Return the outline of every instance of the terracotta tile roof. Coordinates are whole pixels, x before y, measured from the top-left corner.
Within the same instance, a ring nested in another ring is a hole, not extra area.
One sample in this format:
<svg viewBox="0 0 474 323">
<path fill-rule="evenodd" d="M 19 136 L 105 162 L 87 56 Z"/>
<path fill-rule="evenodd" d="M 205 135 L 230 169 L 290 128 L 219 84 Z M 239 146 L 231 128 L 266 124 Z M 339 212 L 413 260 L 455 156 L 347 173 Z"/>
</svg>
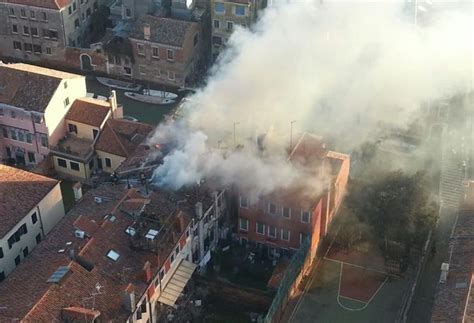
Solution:
<svg viewBox="0 0 474 323">
<path fill-rule="evenodd" d="M 62 79 L 69 79 L 83 76 L 53 70 L 25 64 L 0 64 L 0 103 L 3 103 L 33 111 L 44 112 L 60 83 Z"/>
<path fill-rule="evenodd" d="M 445 283 L 439 283 L 432 315 L 432 322 L 474 322 L 474 208 L 473 201 L 468 201 L 461 209 L 457 218 L 456 225 L 450 238 L 449 247 L 449 255 L 446 255 L 446 259 L 450 258 L 448 275 Z"/>
<path fill-rule="evenodd" d="M 131 155 L 143 141 L 153 129 L 153 126 L 144 123 L 129 121 L 121 119 L 120 120 L 114 119 L 109 119 L 106 123 L 96 143 L 95 149 L 115 155 L 125 157 L 127 157 Z"/>
<path fill-rule="evenodd" d="M 10 3 L 14 4 L 25 5 L 29 6 L 36 7 L 51 9 L 61 9 L 67 6 L 71 3 L 71 0 L 1 0 L 0 2 Z"/>
<path fill-rule="evenodd" d="M 109 113 L 111 109 L 110 104 L 107 102 L 102 100 L 91 98 L 81 98 L 74 101 L 66 116 L 67 120 L 78 122 L 96 127 L 100 127 L 103 123 Z"/>
<path fill-rule="evenodd" d="M 150 27 L 151 35 L 149 41 L 156 43 L 174 46 L 178 47 L 182 47 L 187 39 L 192 39 L 198 27 L 198 23 L 175 19 L 146 15 L 137 21 L 134 29 L 131 33 L 130 38 L 141 40 L 145 40 L 144 35 L 144 25 L 148 24 Z"/>
<path fill-rule="evenodd" d="M 0 238 L 6 234 L 42 200 L 60 181 L 53 179 L 40 175 L 0 164 Z"/>
<path fill-rule="evenodd" d="M 181 226 L 177 229 L 176 224 L 182 215 L 173 213 L 146 214 L 155 218 L 151 220 L 144 219 L 136 227 L 136 234 L 132 237 L 125 232 L 127 228 L 135 224 L 136 219 L 121 211 L 122 205 L 142 203 L 163 203 L 167 205 L 156 205 L 156 209 L 167 209 L 172 202 L 158 198 L 154 192 L 149 198 L 144 198 L 134 190 L 128 190 L 119 185 L 103 185 L 86 193 L 83 198 L 46 238 L 18 267 L 0 286 L 0 317 L 6 321 L 21 320 L 28 322 L 47 322 L 64 320 L 64 315 L 74 315 L 86 311 L 86 315 L 94 316 L 100 314 L 98 320 L 106 322 L 124 322 L 131 314 L 123 307 L 123 295 L 125 290 L 132 286 L 137 302 L 149 286 L 144 277 L 143 265 L 148 261 L 151 265 L 152 272 L 156 274 L 172 251 L 183 231 Z M 157 242 L 159 248 L 155 252 L 141 248 L 139 242 L 144 240 L 142 233 L 157 223 L 162 226 L 164 233 Z M 82 240 L 74 236 L 75 225 L 81 216 L 97 223 L 99 228 L 88 239 Z M 57 283 L 46 283 L 48 278 L 59 266 L 67 266 L 69 272 Z M 120 255 L 115 261 L 106 256 L 111 249 Z M 94 197 L 102 197 L 102 202 L 98 204 L 94 201 Z M 94 301 L 91 297 L 92 292 L 96 294 Z M 92 308 L 95 303 L 94 311 L 86 310 Z M 57 252 L 61 249 L 67 249 L 63 252 Z M 187 218 L 186 226 L 190 223 Z M 131 242 L 135 247 L 131 249 Z"/>
</svg>

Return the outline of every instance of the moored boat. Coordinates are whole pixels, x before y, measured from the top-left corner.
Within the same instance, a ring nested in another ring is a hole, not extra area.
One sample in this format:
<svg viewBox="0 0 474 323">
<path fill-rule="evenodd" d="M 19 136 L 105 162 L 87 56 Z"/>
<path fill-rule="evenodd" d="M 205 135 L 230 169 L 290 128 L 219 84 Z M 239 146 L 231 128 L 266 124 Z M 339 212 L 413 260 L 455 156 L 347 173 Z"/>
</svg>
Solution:
<svg viewBox="0 0 474 323">
<path fill-rule="evenodd" d="M 168 98 L 159 96 L 155 96 L 146 94 L 142 94 L 131 92 L 124 92 L 125 96 L 133 100 L 139 101 L 144 103 L 153 104 L 163 105 L 170 104 L 175 102 L 175 100 Z"/>
<path fill-rule="evenodd" d="M 140 85 L 129 82 L 118 80 L 102 77 L 96 77 L 97 81 L 102 84 L 106 86 L 118 89 L 129 91 L 138 91 L 143 87 Z"/>
<path fill-rule="evenodd" d="M 170 92 L 163 91 L 157 90 L 148 89 L 144 89 L 143 92 L 146 95 L 164 98 L 175 100 L 178 96 L 177 94 Z"/>
</svg>

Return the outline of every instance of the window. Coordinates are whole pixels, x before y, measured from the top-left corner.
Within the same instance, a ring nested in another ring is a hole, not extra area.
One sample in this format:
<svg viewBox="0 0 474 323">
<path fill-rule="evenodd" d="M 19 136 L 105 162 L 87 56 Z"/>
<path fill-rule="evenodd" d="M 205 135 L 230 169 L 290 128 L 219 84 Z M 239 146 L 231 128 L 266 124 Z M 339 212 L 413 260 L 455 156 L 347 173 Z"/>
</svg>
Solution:
<svg viewBox="0 0 474 323">
<path fill-rule="evenodd" d="M 36 242 L 38 245 L 41 241 L 42 240 L 41 233 L 38 233 L 36 236 Z"/>
<path fill-rule="evenodd" d="M 48 147 L 48 137 L 45 135 L 40 135 L 41 146 L 46 147 Z"/>
<path fill-rule="evenodd" d="M 246 219 L 240 218 L 239 221 L 239 226 L 240 230 L 244 231 L 248 231 L 248 227 L 249 223 L 248 219 Z"/>
<path fill-rule="evenodd" d="M 99 130 L 95 129 L 92 130 L 94 140 L 98 135 L 99 133 Z"/>
<path fill-rule="evenodd" d="M 231 21 L 227 21 L 227 31 L 232 31 L 233 29 L 233 22 Z"/>
<path fill-rule="evenodd" d="M 26 136 L 26 142 L 28 143 L 32 143 L 32 135 L 31 133 L 27 133 Z"/>
<path fill-rule="evenodd" d="M 57 158 L 58 167 L 59 166 L 65 168 L 67 168 L 67 164 L 66 160 L 59 158 Z"/>
<path fill-rule="evenodd" d="M 76 29 L 79 28 L 80 24 L 79 19 L 75 19 L 74 24 L 74 25 Z"/>
<path fill-rule="evenodd" d="M 172 255 L 171 253 L 170 262 L 173 263 L 175 259 L 175 255 L 173 253 Z"/>
<path fill-rule="evenodd" d="M 25 51 L 30 52 L 32 52 L 33 48 L 33 47 L 31 43 L 24 43 L 24 47 Z"/>
<path fill-rule="evenodd" d="M 18 26 L 15 24 L 13 24 L 12 27 L 12 33 L 16 33 L 14 34 L 18 33 Z"/>
<path fill-rule="evenodd" d="M 13 261 L 15 261 L 15 265 L 18 266 L 19 265 L 21 260 L 20 261 L 20 256 L 19 254 L 16 258 L 15 256 L 15 260 Z"/>
<path fill-rule="evenodd" d="M 52 29 L 48 30 L 49 38 L 56 39 L 58 38 L 58 32 L 55 30 L 50 30 Z"/>
<path fill-rule="evenodd" d="M 9 8 L 9 15 L 11 16 L 15 16 L 15 12 L 14 8 Z"/>
<path fill-rule="evenodd" d="M 29 250 L 28 247 L 25 247 L 23 250 L 23 256 L 25 257 L 29 254 Z"/>
<path fill-rule="evenodd" d="M 247 197 L 245 197 L 241 196 L 240 199 L 240 207 L 243 208 L 248 208 L 249 206 L 249 202 Z"/>
<path fill-rule="evenodd" d="M 33 49 L 34 53 L 40 53 L 38 54 L 42 53 L 42 47 L 39 45 L 33 45 Z"/>
<path fill-rule="evenodd" d="M 259 234 L 264 235 L 265 233 L 265 225 L 262 223 L 257 221 L 256 224 L 256 232 Z"/>
<path fill-rule="evenodd" d="M 143 65 L 139 65 L 139 72 L 140 74 L 145 75 L 146 73 L 146 67 Z"/>
<path fill-rule="evenodd" d="M 72 170 L 79 171 L 80 169 L 79 163 L 70 161 L 70 167 Z"/>
<path fill-rule="evenodd" d="M 87 8 L 86 13 L 87 18 L 88 17 L 91 16 L 91 9 L 89 8 Z"/>
<path fill-rule="evenodd" d="M 10 130 L 10 138 L 14 140 L 17 140 L 17 134 L 15 130 Z"/>
<path fill-rule="evenodd" d="M 157 58 L 159 58 L 159 48 L 157 47 L 152 47 L 152 57 Z"/>
<path fill-rule="evenodd" d="M 310 221 L 310 212 L 308 211 L 305 211 L 301 212 L 301 222 L 305 223 L 309 223 Z"/>
<path fill-rule="evenodd" d="M 17 136 L 18 136 L 18 140 L 23 142 L 25 141 L 24 134 L 22 131 L 18 131 Z"/>
<path fill-rule="evenodd" d="M 105 161 L 106 167 L 111 168 L 112 166 L 111 159 L 109 158 L 105 158 Z"/>
<path fill-rule="evenodd" d="M 47 55 L 51 55 L 52 53 L 51 48 L 49 47 L 47 47 L 45 48 L 46 52 Z"/>
<path fill-rule="evenodd" d="M 64 89 L 67 89 L 68 85 L 67 81 L 65 81 L 64 84 Z"/>
<path fill-rule="evenodd" d="M 30 18 L 32 19 L 36 19 L 36 15 L 35 11 L 30 11 Z"/>
<path fill-rule="evenodd" d="M 20 11 L 20 15 L 22 18 L 26 18 L 27 17 L 25 9 L 21 9 Z"/>
<path fill-rule="evenodd" d="M 29 35 L 30 34 L 29 29 L 29 27 L 25 26 L 23 26 L 23 34 L 25 35 Z"/>
<path fill-rule="evenodd" d="M 289 219 L 291 216 L 291 208 L 283 207 L 282 210 L 282 216 Z"/>
<path fill-rule="evenodd" d="M 131 9 L 130 8 L 126 8 L 125 13 L 126 13 L 126 17 L 131 17 Z"/>
<path fill-rule="evenodd" d="M 268 213 L 272 215 L 275 215 L 277 210 L 276 205 L 271 203 L 270 203 L 268 205 Z"/>
<path fill-rule="evenodd" d="M 38 221 L 37 214 L 36 212 L 31 215 L 32 223 L 34 224 Z"/>
<path fill-rule="evenodd" d="M 7 157 L 11 158 L 10 157 L 12 156 L 10 147 L 6 147 L 6 151 Z"/>
<path fill-rule="evenodd" d="M 74 1 L 73 4 L 73 11 L 76 11 L 77 9 L 76 1 Z"/>
<path fill-rule="evenodd" d="M 71 15 L 72 13 L 72 7 L 70 7 L 72 6 L 68 7 L 68 14 Z"/>
<path fill-rule="evenodd" d="M 195 34 L 193 41 L 193 46 L 196 46 L 198 44 L 199 40 L 199 35 L 197 34 Z"/>
<path fill-rule="evenodd" d="M 238 16 L 244 16 L 245 14 L 245 8 L 246 10 L 245 6 L 235 6 L 235 15 Z"/>
<path fill-rule="evenodd" d="M 47 13 L 46 12 L 42 12 L 42 17 L 43 15 L 42 19 L 45 21 L 49 20 L 48 19 Z"/>
<path fill-rule="evenodd" d="M 88 165 L 90 170 L 92 170 L 94 167 L 94 159 L 91 159 Z"/>
<path fill-rule="evenodd" d="M 144 301 L 141 305 L 141 309 L 140 309 L 142 313 L 146 313 L 147 311 L 147 305 L 146 307 L 147 303 L 145 302 Z"/>
<path fill-rule="evenodd" d="M 225 12 L 225 8 L 224 3 L 221 3 L 217 2 L 214 7 L 215 13 L 223 13 Z"/>
<path fill-rule="evenodd" d="M 172 71 L 168 71 L 168 79 L 171 80 L 175 80 L 175 73 Z"/>
<path fill-rule="evenodd" d="M 85 21 L 86 18 L 84 13 L 81 13 L 81 17 L 82 21 Z"/>
<path fill-rule="evenodd" d="M 0 258 L 1 260 L 4 256 L 3 250 L 0 246 Z"/>
<path fill-rule="evenodd" d="M 212 39 L 212 43 L 215 45 L 220 45 L 218 46 L 222 45 L 222 38 L 218 36 L 213 36 Z"/>
<path fill-rule="evenodd" d="M 144 45 L 142 44 L 137 44 L 137 49 L 138 55 L 146 56 L 145 55 Z"/>
<path fill-rule="evenodd" d="M 220 21 L 218 20 L 214 20 L 214 28 L 219 29 L 220 27 Z"/>
<path fill-rule="evenodd" d="M 168 49 L 167 52 L 167 60 L 170 61 L 174 61 L 174 50 L 172 50 Z"/>
<path fill-rule="evenodd" d="M 179 243 L 175 250 L 175 254 L 178 255 L 180 251 L 180 246 Z"/>
<path fill-rule="evenodd" d="M 77 130 L 77 126 L 73 124 L 68 124 L 68 129 L 70 133 L 76 133 L 76 135 L 78 131 Z"/>
<path fill-rule="evenodd" d="M 13 44 L 13 46 L 15 50 L 21 50 L 22 48 L 22 46 L 20 42 L 16 41 L 14 41 Z"/>
<path fill-rule="evenodd" d="M 36 27 L 31 27 L 31 35 L 34 37 L 39 37 L 38 30 Z"/>
<path fill-rule="evenodd" d="M 28 152 L 28 159 L 30 163 L 34 163 L 36 162 L 35 157 L 35 153 L 33 152 Z"/>
<path fill-rule="evenodd" d="M 64 101 L 64 105 L 65 107 L 69 106 L 70 100 L 69 102 L 69 97 L 67 97 Z"/>
<path fill-rule="evenodd" d="M 268 228 L 268 236 L 274 238 L 276 238 L 276 228 L 273 226 L 269 225 Z"/>
<path fill-rule="evenodd" d="M 0 282 L 2 282 L 5 278 L 5 274 L 2 270 L 2 272 L 0 272 Z"/>
<path fill-rule="evenodd" d="M 308 238 L 308 235 L 304 233 L 300 233 L 300 245 L 304 243 L 303 242 Z"/>
<path fill-rule="evenodd" d="M 290 231 L 286 229 L 281 229 L 281 239 L 286 241 L 290 241 Z"/>
</svg>

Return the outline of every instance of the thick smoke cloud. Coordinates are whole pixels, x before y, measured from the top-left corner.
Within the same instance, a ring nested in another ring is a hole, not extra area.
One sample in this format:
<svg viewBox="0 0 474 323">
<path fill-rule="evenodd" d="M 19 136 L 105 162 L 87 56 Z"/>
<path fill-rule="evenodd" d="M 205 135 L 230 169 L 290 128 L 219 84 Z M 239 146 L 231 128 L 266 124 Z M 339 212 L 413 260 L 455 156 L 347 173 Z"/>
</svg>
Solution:
<svg viewBox="0 0 474 323">
<path fill-rule="evenodd" d="M 291 185 L 303 177 L 287 163 L 285 152 L 289 145 L 290 123 L 294 119 L 294 133 L 305 131 L 332 137 L 345 142 L 345 146 L 355 146 L 366 139 L 372 128 L 380 121 L 403 125 L 407 124 L 419 110 L 420 104 L 457 94 L 472 86 L 472 18 L 470 10 L 448 10 L 435 5 L 426 13 L 420 14 L 419 26 L 414 26 L 413 19 L 403 14 L 403 2 L 327 2 L 322 5 L 301 2 L 276 6 L 267 10 L 252 30 L 237 28 L 230 40 L 228 46 L 213 69 L 206 85 L 186 102 L 184 122 L 159 127 L 153 141 L 162 141 L 164 135 L 174 139 L 176 148 L 154 174 L 154 181 L 158 184 L 176 189 L 182 186 L 197 183 L 200 179 L 212 177 L 225 184 L 234 184 L 257 195 Z M 266 132 L 267 152 L 261 155 L 255 147 L 256 137 Z M 234 126 L 237 143 L 245 145 L 243 149 L 225 155 L 220 147 L 233 146 Z"/>
</svg>

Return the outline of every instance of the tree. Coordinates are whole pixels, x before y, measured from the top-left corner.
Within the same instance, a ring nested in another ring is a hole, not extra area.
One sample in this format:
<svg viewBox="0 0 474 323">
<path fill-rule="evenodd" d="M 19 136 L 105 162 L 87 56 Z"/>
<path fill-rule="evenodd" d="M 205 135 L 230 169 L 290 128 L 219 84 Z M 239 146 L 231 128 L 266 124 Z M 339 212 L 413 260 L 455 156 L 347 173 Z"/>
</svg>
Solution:
<svg viewBox="0 0 474 323">
<path fill-rule="evenodd" d="M 397 170 L 380 177 L 372 182 L 355 185 L 350 190 L 347 200 L 348 206 L 362 222 L 369 224 L 374 229 L 374 234 L 385 256 L 391 258 L 396 254 L 402 254 L 403 260 L 408 261 L 412 246 L 421 247 L 429 230 L 436 222 L 436 206 L 429 202 L 424 173 L 418 172 L 413 175 L 407 175 Z M 394 248 L 395 244 L 400 247 Z"/>
</svg>

